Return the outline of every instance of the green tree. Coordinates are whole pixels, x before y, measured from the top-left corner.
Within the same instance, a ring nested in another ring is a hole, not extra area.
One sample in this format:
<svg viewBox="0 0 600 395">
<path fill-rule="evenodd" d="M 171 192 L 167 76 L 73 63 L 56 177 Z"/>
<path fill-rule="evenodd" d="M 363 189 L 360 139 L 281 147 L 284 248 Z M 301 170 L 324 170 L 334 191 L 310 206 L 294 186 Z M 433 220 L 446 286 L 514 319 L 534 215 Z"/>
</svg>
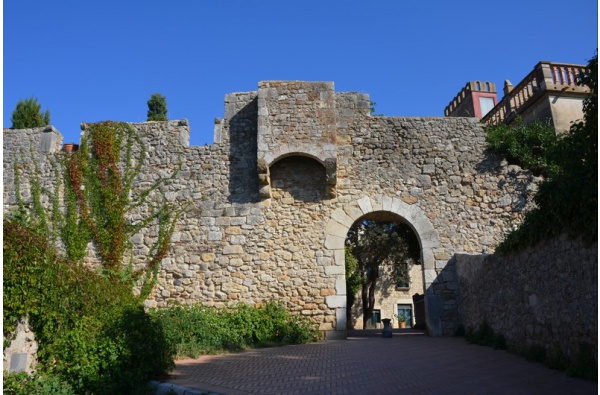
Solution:
<svg viewBox="0 0 600 395">
<path fill-rule="evenodd" d="M 352 253 L 351 248 L 347 247 L 345 249 L 345 274 L 346 286 L 347 308 L 347 322 L 351 322 L 352 307 L 356 301 L 356 296 L 362 285 L 362 273 L 358 269 L 359 266 L 358 261 Z"/>
<path fill-rule="evenodd" d="M 512 125 L 499 124 L 486 127 L 488 148 L 493 151 L 504 155 L 509 162 L 516 164 L 537 174 L 547 175 L 557 170 L 557 165 L 552 153 L 558 144 L 559 139 L 553 126 L 548 122 L 535 121 L 526 125 L 520 120 L 519 120 Z"/>
<path fill-rule="evenodd" d="M 587 69 L 578 79 L 579 84 L 589 86 L 590 93 L 583 102 L 584 120 L 573 124 L 568 134 L 549 152 L 555 166 L 549 176 L 540 186 L 534 198 L 536 207 L 525 215 L 524 220 L 517 230 L 511 232 L 497 248 L 498 253 L 506 253 L 518 250 L 564 233 L 573 238 L 579 237 L 588 242 L 597 241 L 598 233 L 598 104 L 597 89 L 598 69 L 597 54 L 589 61 Z"/>
<path fill-rule="evenodd" d="M 375 302 L 375 293 L 380 275 L 382 265 L 388 264 L 392 265 L 396 283 L 410 283 L 409 270 L 411 265 L 420 262 L 420 245 L 417 237 L 407 224 L 385 221 L 364 220 L 356 222 L 350 229 L 346 241 L 346 245 L 352 252 L 357 261 L 356 271 L 361 280 L 361 294 L 363 314 L 363 329 L 371 318 Z"/>
<path fill-rule="evenodd" d="M 19 129 L 41 127 L 46 126 L 50 124 L 50 111 L 41 112 L 41 105 L 38 103 L 37 98 L 32 98 L 21 100 L 17 103 L 16 109 L 13 111 L 11 120 L 13 129 Z"/>
<path fill-rule="evenodd" d="M 159 93 L 155 93 L 150 98 L 147 103 L 148 107 L 147 120 L 150 121 L 167 121 L 167 109 L 166 98 Z"/>
</svg>

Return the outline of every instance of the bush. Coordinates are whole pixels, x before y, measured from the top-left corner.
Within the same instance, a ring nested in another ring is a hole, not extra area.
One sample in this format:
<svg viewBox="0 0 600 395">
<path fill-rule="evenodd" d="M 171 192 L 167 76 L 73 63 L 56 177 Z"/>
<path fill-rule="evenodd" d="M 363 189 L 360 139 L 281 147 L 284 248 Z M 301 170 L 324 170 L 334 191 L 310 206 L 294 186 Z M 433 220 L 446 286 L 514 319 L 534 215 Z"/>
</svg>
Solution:
<svg viewBox="0 0 600 395">
<path fill-rule="evenodd" d="M 167 109 L 166 98 L 159 93 L 154 93 L 151 97 L 147 103 L 148 107 L 147 120 L 150 121 L 167 121 Z"/>
<path fill-rule="evenodd" d="M 4 370 L 3 381 L 3 393 L 9 395 L 74 395 L 75 393 L 71 386 L 59 377 L 54 375 L 39 375 L 32 377 L 28 376 L 26 372 L 9 374 Z"/>
<path fill-rule="evenodd" d="M 491 148 L 509 156 L 513 155 L 521 160 L 524 166 L 533 171 L 537 169 L 548 174 L 548 178 L 541 183 L 534 199 L 536 207 L 527 213 L 518 229 L 508 234 L 505 239 L 496 249 L 497 253 L 506 254 L 534 245 L 542 241 L 565 234 L 574 239 L 579 238 L 590 244 L 597 242 L 598 234 L 598 107 L 597 86 L 598 68 L 596 55 L 590 60 L 586 72 L 578 77 L 579 84 L 588 86 L 591 92 L 583 102 L 584 120 L 573 124 L 567 134 L 555 143 L 543 138 L 538 126 L 534 126 L 531 131 L 532 139 L 524 138 L 524 133 L 514 133 L 506 125 L 489 129 L 488 140 Z M 540 148 L 539 160 L 530 160 L 526 153 L 536 146 Z"/>
<path fill-rule="evenodd" d="M 17 129 L 32 128 L 46 126 L 50 124 L 50 113 L 47 109 L 43 114 L 40 109 L 41 105 L 37 103 L 37 98 L 32 98 L 21 100 L 17 103 L 16 109 L 13 111 L 11 120 L 13 129 Z"/>
<path fill-rule="evenodd" d="M 199 305 L 188 307 L 179 306 L 162 310 L 153 310 L 151 314 L 156 325 L 161 326 L 163 331 L 166 335 L 169 346 L 175 349 L 178 357 L 190 357 L 194 358 L 204 354 L 211 354 L 226 351 L 239 351 L 247 348 L 276 345 L 304 343 L 319 340 L 320 336 L 317 326 L 304 317 L 291 315 L 280 303 L 271 302 L 265 305 L 255 307 L 244 304 L 239 304 L 234 307 L 218 308 Z"/>
<path fill-rule="evenodd" d="M 486 129 L 487 134 L 486 139 L 489 149 L 505 156 L 509 163 L 516 164 L 537 174 L 548 174 L 556 170 L 557 166 L 551 154 L 559 141 L 554 128 L 549 122 L 543 123 L 539 121 L 535 121 L 528 125 L 524 125 L 521 119 L 514 125 L 508 126 L 503 124 L 488 126 Z"/>
<path fill-rule="evenodd" d="M 112 282 L 80 265 L 72 263 L 57 255 L 44 236 L 34 233 L 13 221 L 4 221 L 4 304 L 3 317 L 5 337 L 10 336 L 19 318 L 26 315 L 39 343 L 37 369 L 41 374 L 59 378 L 70 385 L 76 393 L 108 394 L 129 393 L 144 386 L 147 381 L 165 373 L 173 366 L 174 351 L 169 347 L 161 327 L 156 327 L 128 286 Z"/>
</svg>

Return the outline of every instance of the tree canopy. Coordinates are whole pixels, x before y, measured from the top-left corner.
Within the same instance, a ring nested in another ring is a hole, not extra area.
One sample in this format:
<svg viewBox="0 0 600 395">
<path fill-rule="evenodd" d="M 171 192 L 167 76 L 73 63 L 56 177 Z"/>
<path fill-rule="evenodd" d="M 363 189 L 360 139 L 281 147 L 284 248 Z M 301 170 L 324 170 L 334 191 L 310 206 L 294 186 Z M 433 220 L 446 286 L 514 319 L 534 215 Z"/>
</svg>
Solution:
<svg viewBox="0 0 600 395">
<path fill-rule="evenodd" d="M 41 106 L 38 102 L 38 98 L 32 98 L 21 100 L 17 103 L 15 110 L 13 111 L 11 120 L 13 129 L 20 129 L 42 127 L 50 124 L 50 113 L 48 109 L 44 112 L 41 111 Z"/>
<path fill-rule="evenodd" d="M 150 98 L 147 103 L 148 107 L 147 120 L 150 121 L 167 121 L 167 106 L 165 97 L 159 93 L 155 93 Z"/>
<path fill-rule="evenodd" d="M 362 220 L 355 223 L 349 231 L 346 241 L 346 247 L 356 259 L 356 263 L 346 266 L 355 267 L 353 273 L 346 273 L 346 278 L 356 282 L 356 277 L 360 278 L 363 315 L 363 328 L 371 317 L 374 308 L 376 288 L 380 277 L 382 265 L 392 265 L 395 283 L 410 283 L 409 271 L 411 266 L 420 261 L 420 245 L 417 237 L 408 224 L 398 222 L 367 220 Z M 352 307 L 353 297 L 348 302 L 348 310 Z"/>
<path fill-rule="evenodd" d="M 557 170 L 556 159 L 552 156 L 552 152 L 556 149 L 559 139 L 553 126 L 548 122 L 535 121 L 526 125 L 519 119 L 512 125 L 499 124 L 486 127 L 486 140 L 488 144 L 488 149 L 501 154 L 505 156 L 509 163 L 513 163 L 529 170 L 538 175 L 542 174 L 547 175 Z"/>
<path fill-rule="evenodd" d="M 573 238 L 579 237 L 588 242 L 597 241 L 598 233 L 598 106 L 597 87 L 598 71 L 597 53 L 589 62 L 587 70 L 578 77 L 578 83 L 589 87 L 591 91 L 583 103 L 584 119 L 572 125 L 569 132 L 547 153 L 554 165 L 534 197 L 536 207 L 526 214 L 523 222 L 518 229 L 510 233 L 496 249 L 500 254 L 518 250 L 564 233 Z"/>
</svg>

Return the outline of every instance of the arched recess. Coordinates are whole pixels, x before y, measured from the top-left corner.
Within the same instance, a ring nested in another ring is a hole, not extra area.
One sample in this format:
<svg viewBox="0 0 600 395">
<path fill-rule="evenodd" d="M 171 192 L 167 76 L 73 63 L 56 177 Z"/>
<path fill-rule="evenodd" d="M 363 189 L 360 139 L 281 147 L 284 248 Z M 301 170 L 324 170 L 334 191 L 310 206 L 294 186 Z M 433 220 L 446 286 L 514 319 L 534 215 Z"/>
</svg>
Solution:
<svg viewBox="0 0 600 395">
<path fill-rule="evenodd" d="M 279 162 L 286 159 L 296 157 L 301 157 L 308 158 L 323 166 L 325 178 L 323 180 L 326 192 L 324 197 L 333 199 L 336 195 L 337 165 L 335 158 L 328 157 L 329 153 L 323 154 L 323 151 L 313 152 L 311 150 L 301 151 L 294 151 L 290 150 L 290 146 L 285 146 L 285 149 L 279 149 L 276 151 L 277 157 L 271 153 L 266 153 L 263 157 L 258 159 L 257 164 L 259 183 L 259 195 L 262 200 L 272 198 L 272 189 L 270 169 Z"/>
<path fill-rule="evenodd" d="M 284 202 L 296 201 L 309 202 L 319 202 L 326 198 L 327 194 L 326 173 L 325 166 L 319 161 L 306 155 L 290 155 L 279 158 L 270 165 L 269 172 L 272 199 Z"/>
<path fill-rule="evenodd" d="M 382 212 L 388 212 L 400 217 L 409 224 L 419 239 L 421 251 L 423 283 L 425 290 L 425 311 L 428 334 L 434 336 L 441 336 L 441 320 L 443 312 L 443 303 L 433 292 L 431 286 L 436 278 L 434 250 L 440 247 L 439 237 L 433 226 L 423 211 L 418 206 L 405 203 L 400 198 L 377 195 L 370 197 L 364 197 L 332 212 L 325 231 L 325 249 L 333 253 L 334 265 L 325 267 L 325 273 L 335 277 L 336 295 L 326 296 L 326 303 L 329 308 L 336 310 L 336 326 L 332 332 L 327 334 L 327 338 L 346 338 L 346 298 L 344 245 L 348 231 L 355 221 L 369 213 Z"/>
</svg>

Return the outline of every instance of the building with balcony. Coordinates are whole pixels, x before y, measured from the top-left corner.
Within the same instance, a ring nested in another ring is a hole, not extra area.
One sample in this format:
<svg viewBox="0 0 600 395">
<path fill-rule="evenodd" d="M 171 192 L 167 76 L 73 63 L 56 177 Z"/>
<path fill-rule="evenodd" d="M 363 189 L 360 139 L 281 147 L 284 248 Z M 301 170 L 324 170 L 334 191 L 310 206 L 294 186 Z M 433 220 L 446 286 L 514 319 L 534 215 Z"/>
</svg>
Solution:
<svg viewBox="0 0 600 395">
<path fill-rule="evenodd" d="M 495 100 L 496 91 L 494 84 L 479 81 L 469 82 L 445 109 L 445 116 L 471 116 L 479 118 L 484 124 L 493 125 L 502 123 L 509 125 L 519 118 L 526 124 L 536 120 L 549 121 L 559 133 L 569 130 L 572 123 L 583 118 L 582 102 L 589 92 L 589 87 L 577 85 L 577 76 L 585 70 L 585 66 L 541 61 L 534 68 L 521 82 L 514 86 L 507 79 L 504 84 L 504 96 L 497 104 Z M 494 107 L 487 110 L 489 105 L 494 100 Z"/>
</svg>

